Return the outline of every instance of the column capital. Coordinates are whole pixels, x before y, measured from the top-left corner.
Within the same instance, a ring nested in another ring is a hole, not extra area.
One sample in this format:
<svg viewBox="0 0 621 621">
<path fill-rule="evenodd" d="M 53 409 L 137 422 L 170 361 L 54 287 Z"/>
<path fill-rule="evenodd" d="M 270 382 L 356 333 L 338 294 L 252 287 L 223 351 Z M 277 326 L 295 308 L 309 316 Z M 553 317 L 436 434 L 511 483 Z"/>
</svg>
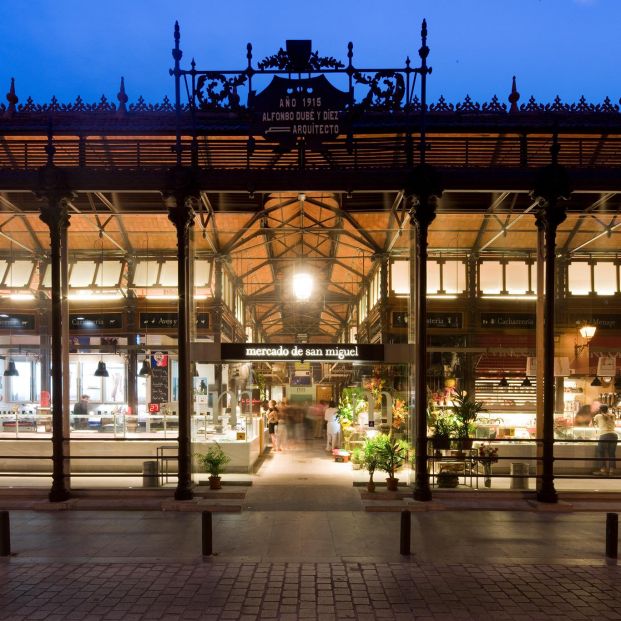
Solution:
<svg viewBox="0 0 621 621">
<path fill-rule="evenodd" d="M 165 187 L 161 192 L 167 207 L 171 210 L 182 206 L 189 202 L 192 203 L 200 198 L 200 190 L 194 169 L 181 166 L 177 166 L 169 170 L 167 175 Z"/>
<path fill-rule="evenodd" d="M 540 169 L 537 174 L 534 181 L 534 187 L 531 193 L 532 198 L 539 202 L 539 206 L 536 212 L 536 226 L 546 228 L 551 226 L 555 228 L 566 219 L 566 210 L 560 201 L 569 199 L 572 191 L 569 176 L 564 166 L 553 163 Z"/>
</svg>

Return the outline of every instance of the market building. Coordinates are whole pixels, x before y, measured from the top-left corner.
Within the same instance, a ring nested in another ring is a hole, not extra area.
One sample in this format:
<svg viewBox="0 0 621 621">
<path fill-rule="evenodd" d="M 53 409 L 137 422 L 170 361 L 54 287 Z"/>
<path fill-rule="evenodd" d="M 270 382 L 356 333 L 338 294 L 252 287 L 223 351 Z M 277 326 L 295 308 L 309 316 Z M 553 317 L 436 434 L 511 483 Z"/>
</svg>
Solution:
<svg viewBox="0 0 621 621">
<path fill-rule="evenodd" d="M 230 469 L 250 472 L 268 444 L 260 403 L 267 398 L 305 404 L 334 400 L 350 406 L 349 441 L 354 444 L 380 429 L 410 439 L 415 449 L 415 499 L 430 500 L 444 458 L 472 467 L 471 448 L 431 446 L 437 420 L 453 414 L 456 396 L 465 393 L 484 405 L 468 434 L 476 443 L 498 448 L 497 473 L 536 477 L 539 500 L 556 502 L 556 480 L 569 477 L 578 489 L 593 490 L 598 431 L 592 424 L 593 404 L 606 404 L 621 428 L 619 221 L 621 120 L 618 103 L 521 102 L 514 79 L 508 102 L 428 103 L 426 25 L 416 65 L 409 59 L 399 68 L 357 68 L 351 43 L 344 61 L 320 56 L 307 41 L 291 41 L 274 55 L 256 62 L 249 45 L 242 70 L 224 71 L 184 65 L 177 26 L 173 53 L 176 100 L 149 105 L 140 98 L 130 105 L 123 79 L 115 102 L 103 98 L 96 104 L 22 101 L 14 82 L 0 111 L 0 372 L 0 466 L 4 482 L 25 473 L 52 474 L 51 500 L 68 498 L 72 476 L 137 473 L 149 457 L 175 474 L 177 499 L 192 498 L 193 453 L 218 441 L 231 458 Z"/>
</svg>

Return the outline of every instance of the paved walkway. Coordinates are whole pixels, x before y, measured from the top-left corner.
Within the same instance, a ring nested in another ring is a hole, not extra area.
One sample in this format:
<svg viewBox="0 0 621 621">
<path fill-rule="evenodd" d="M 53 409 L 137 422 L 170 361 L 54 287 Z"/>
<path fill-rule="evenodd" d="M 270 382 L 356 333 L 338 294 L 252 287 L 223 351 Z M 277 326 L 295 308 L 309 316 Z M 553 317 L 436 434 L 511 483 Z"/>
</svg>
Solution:
<svg viewBox="0 0 621 621">
<path fill-rule="evenodd" d="M 429 511 L 412 513 L 411 556 L 399 555 L 399 512 L 372 513 L 361 511 L 359 493 L 352 488 L 348 465 L 336 464 L 321 453 L 300 451 L 278 454 L 267 460 L 246 496 L 244 512 L 213 515 L 214 556 L 201 556 L 201 517 L 198 513 L 175 511 L 104 511 L 105 504 L 95 500 L 85 511 L 11 511 L 12 557 L 0 559 L 0 620 L 55 619 L 129 620 L 218 619 L 370 619 L 472 620 L 621 619 L 621 572 L 616 564 L 604 558 L 605 514 L 598 512 L 476 511 L 473 504 L 468 511 Z"/>
</svg>

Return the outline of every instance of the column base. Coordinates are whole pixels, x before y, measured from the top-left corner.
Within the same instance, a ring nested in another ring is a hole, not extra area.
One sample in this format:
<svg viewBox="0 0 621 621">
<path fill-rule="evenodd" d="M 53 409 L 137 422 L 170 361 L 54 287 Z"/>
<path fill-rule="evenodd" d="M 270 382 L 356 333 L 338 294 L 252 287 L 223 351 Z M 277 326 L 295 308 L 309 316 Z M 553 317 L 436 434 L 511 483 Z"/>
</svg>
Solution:
<svg viewBox="0 0 621 621">
<path fill-rule="evenodd" d="M 48 498 L 50 502 L 63 502 L 68 500 L 71 498 L 71 494 L 69 490 L 62 485 L 56 486 L 53 485 L 49 493 Z"/>
<path fill-rule="evenodd" d="M 174 499 L 181 501 L 192 500 L 194 497 L 193 492 L 191 487 L 179 487 L 175 490 Z"/>
<path fill-rule="evenodd" d="M 413 495 L 414 500 L 419 501 L 427 502 L 432 500 L 432 495 L 431 490 L 428 483 L 425 485 L 421 485 L 415 484 Z"/>
<path fill-rule="evenodd" d="M 552 483 L 551 485 L 547 486 L 542 486 L 537 492 L 537 501 L 545 503 L 558 503 L 558 495 Z"/>
</svg>

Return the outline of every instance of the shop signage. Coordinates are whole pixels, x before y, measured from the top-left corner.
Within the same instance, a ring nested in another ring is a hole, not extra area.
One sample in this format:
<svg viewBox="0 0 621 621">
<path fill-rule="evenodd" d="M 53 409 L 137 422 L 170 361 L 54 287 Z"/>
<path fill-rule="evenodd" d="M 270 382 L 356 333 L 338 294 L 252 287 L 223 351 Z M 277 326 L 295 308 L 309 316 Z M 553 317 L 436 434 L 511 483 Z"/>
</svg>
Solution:
<svg viewBox="0 0 621 621">
<path fill-rule="evenodd" d="M 35 330 L 35 315 L 17 314 L 12 314 L 7 316 L 0 316 L 0 329 L 13 330 Z"/>
<path fill-rule="evenodd" d="M 463 328 L 463 315 L 460 313 L 443 313 L 434 312 L 430 313 L 427 313 L 427 328 L 441 328 L 446 329 Z"/>
<path fill-rule="evenodd" d="M 283 360 L 338 361 L 384 361 L 384 345 L 358 344 L 337 344 L 331 345 L 309 344 L 276 344 L 254 343 L 237 344 L 223 343 L 221 347 L 221 360 L 269 360 L 274 361 Z"/>
<path fill-rule="evenodd" d="M 616 375 L 616 357 L 609 357 L 603 356 L 598 359 L 597 371 L 597 375 L 601 377 L 612 377 Z"/>
<path fill-rule="evenodd" d="M 168 357 L 167 352 L 153 352 L 151 358 L 152 371 L 150 384 L 151 396 L 150 403 L 155 404 L 159 404 L 168 402 L 168 382 L 169 374 Z"/>
<path fill-rule="evenodd" d="M 348 93 L 339 90 L 328 81 L 324 75 L 314 77 L 294 79 L 275 76 L 267 87 L 254 97 L 253 106 L 255 114 L 256 131 L 269 140 L 279 142 L 288 146 L 293 146 L 298 138 L 304 138 L 307 143 L 320 143 L 337 137 L 342 131 L 342 113 L 350 98 Z"/>
<path fill-rule="evenodd" d="M 573 321 L 578 327 L 584 323 L 590 323 L 594 325 L 599 329 L 605 329 L 616 330 L 621 329 L 621 316 L 612 314 L 608 315 L 596 315 L 580 316 L 573 317 Z"/>
<path fill-rule="evenodd" d="M 534 329 L 536 324 L 536 315 L 533 313 L 487 313 L 485 312 L 481 314 L 481 327 L 488 328 L 515 329 Z"/>
<path fill-rule="evenodd" d="M 142 312 L 139 316 L 139 321 L 140 329 L 145 330 L 158 330 L 156 329 L 170 330 L 177 329 L 178 325 L 178 314 L 165 312 L 161 313 L 153 312 Z M 209 329 L 209 313 L 202 312 L 195 315 L 196 329 Z"/>
<path fill-rule="evenodd" d="M 69 320 L 70 330 L 74 331 L 83 330 L 90 330 L 88 331 L 107 329 L 121 329 L 123 325 L 123 317 L 122 313 L 103 313 L 101 314 L 69 314 Z"/>
<path fill-rule="evenodd" d="M 570 375 L 569 357 L 554 357 L 554 377 L 566 377 Z M 537 357 L 527 357 L 526 372 L 526 376 L 533 377 L 537 375 Z"/>
</svg>

